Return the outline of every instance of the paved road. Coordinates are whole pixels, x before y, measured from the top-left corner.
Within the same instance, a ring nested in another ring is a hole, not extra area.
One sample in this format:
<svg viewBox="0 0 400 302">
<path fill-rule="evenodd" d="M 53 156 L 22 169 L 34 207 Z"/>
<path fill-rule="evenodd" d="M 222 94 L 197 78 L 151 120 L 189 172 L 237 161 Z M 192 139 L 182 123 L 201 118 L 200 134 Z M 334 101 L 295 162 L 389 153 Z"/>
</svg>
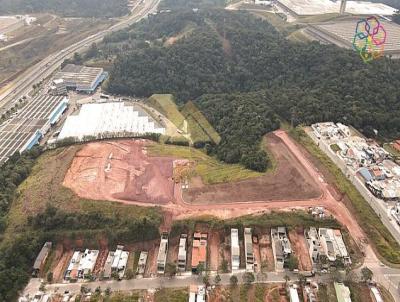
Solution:
<svg viewBox="0 0 400 302">
<path fill-rule="evenodd" d="M 99 286 L 103 292 L 106 288 L 110 288 L 113 291 L 147 290 L 163 288 L 174 288 L 187 287 L 192 284 L 199 285 L 203 284 L 203 278 L 196 275 L 189 274 L 184 276 L 177 276 L 172 278 L 162 277 L 136 279 L 117 281 L 98 281 L 87 283 L 62 283 L 47 285 L 46 290 L 47 293 L 63 293 L 68 290 L 71 294 L 79 293 L 82 285 L 93 291 Z M 280 283 L 285 282 L 284 276 L 287 274 L 293 282 L 298 280 L 298 276 L 291 273 L 285 273 L 271 272 L 265 275 L 261 274 L 255 275 L 257 283 Z M 24 294 L 34 294 L 40 284 L 39 279 L 32 279 L 31 281 L 25 290 Z M 221 274 L 221 285 L 229 285 L 232 274 Z M 326 281 L 330 280 L 330 275 L 325 275 L 314 279 L 317 281 Z M 235 274 L 241 284 L 243 272 Z M 216 274 L 210 274 L 210 283 L 214 283 L 214 278 Z"/>
<path fill-rule="evenodd" d="M 148 0 L 144 2 L 143 6 L 136 6 L 137 12 L 133 12 L 129 17 L 114 25 L 107 29 L 90 36 L 81 41 L 74 44 L 62 50 L 47 57 L 37 64 L 30 68 L 14 81 L 10 89 L 0 95 L 0 115 L 13 106 L 18 99 L 32 90 L 32 85 L 39 82 L 47 77 L 57 70 L 63 61 L 67 58 L 72 56 L 76 52 L 82 51 L 93 43 L 101 40 L 106 35 L 114 31 L 120 30 L 130 25 L 139 21 L 151 13 L 156 11 L 158 5 L 161 0 Z"/>
</svg>

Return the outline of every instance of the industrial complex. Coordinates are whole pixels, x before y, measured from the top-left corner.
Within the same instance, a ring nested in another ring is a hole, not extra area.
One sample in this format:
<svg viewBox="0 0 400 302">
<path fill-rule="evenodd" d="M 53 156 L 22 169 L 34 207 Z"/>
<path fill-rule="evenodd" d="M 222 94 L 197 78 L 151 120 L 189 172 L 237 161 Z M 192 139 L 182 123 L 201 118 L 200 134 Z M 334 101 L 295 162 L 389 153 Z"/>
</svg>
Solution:
<svg viewBox="0 0 400 302">
<path fill-rule="evenodd" d="M 330 22 L 312 24 L 307 27 L 305 31 L 311 37 L 323 43 L 333 44 L 344 48 L 351 49 L 353 48 L 352 44 L 356 26 L 358 19 L 351 20 Z M 393 56 L 391 58 L 400 58 L 400 25 L 383 20 L 379 20 L 387 33 L 387 37 L 384 46 L 384 54 Z"/>
<path fill-rule="evenodd" d="M 278 0 L 278 4 L 295 16 L 309 16 L 314 15 L 344 12 L 356 15 L 379 15 L 388 16 L 393 15 L 396 11 L 396 9 L 387 5 L 380 3 L 374 3 L 366 1 L 341 1 L 319 0 Z"/>
<path fill-rule="evenodd" d="M 64 85 L 68 89 L 75 90 L 79 92 L 88 93 L 93 93 L 96 89 L 107 77 L 108 73 L 103 70 L 103 68 L 97 68 L 82 66 L 81 65 L 67 64 L 63 69 L 54 76 L 54 79 L 63 80 Z"/>
<path fill-rule="evenodd" d="M 22 152 L 29 149 L 40 141 L 41 138 L 49 131 L 50 127 L 56 123 L 66 109 L 69 101 L 67 97 L 61 96 L 41 95 L 29 101 L 27 105 L 23 107 L 20 111 L 15 113 L 13 117 L 1 125 L 0 126 L 0 164 L 4 162 L 17 151 Z"/>
<path fill-rule="evenodd" d="M 123 102 L 111 102 L 107 103 L 100 103 L 84 104 L 77 115 L 70 115 L 63 126 L 57 140 L 68 138 L 72 138 L 76 140 L 81 140 L 88 136 L 93 137 L 100 137 L 104 134 L 112 134 L 113 137 L 138 136 L 149 133 L 154 133 L 165 134 L 165 128 L 163 127 L 150 116 L 139 106 L 132 104 L 126 104 Z"/>
</svg>

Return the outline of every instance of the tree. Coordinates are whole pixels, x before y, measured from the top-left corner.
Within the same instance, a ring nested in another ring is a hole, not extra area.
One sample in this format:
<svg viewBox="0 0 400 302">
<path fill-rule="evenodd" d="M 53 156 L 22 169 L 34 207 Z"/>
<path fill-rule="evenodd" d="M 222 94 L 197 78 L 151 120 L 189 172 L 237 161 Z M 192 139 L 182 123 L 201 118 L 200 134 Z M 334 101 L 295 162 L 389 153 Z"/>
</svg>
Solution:
<svg viewBox="0 0 400 302">
<path fill-rule="evenodd" d="M 286 287 L 287 285 L 287 284 L 290 280 L 290 278 L 286 273 L 284 277 L 285 283 Z"/>
<path fill-rule="evenodd" d="M 110 296 L 111 294 L 111 288 L 109 287 L 108 286 L 104 292 L 106 296 Z"/>
<path fill-rule="evenodd" d="M 206 274 L 203 278 L 203 282 L 207 288 L 210 284 L 210 280 L 208 279 L 210 278 L 209 274 Z"/>
<path fill-rule="evenodd" d="M 128 268 L 130 269 L 127 269 L 125 275 L 126 279 L 130 280 L 131 279 L 134 277 L 134 273 L 132 269 Z"/>
<path fill-rule="evenodd" d="M 223 259 L 223 260 L 221 264 L 221 269 L 223 273 L 227 273 L 228 271 L 228 264 L 227 260 Z"/>
<path fill-rule="evenodd" d="M 287 260 L 286 261 L 286 266 L 287 266 L 289 270 L 293 271 L 293 270 L 298 268 L 298 261 L 297 257 L 292 254 L 291 254 Z"/>
<path fill-rule="evenodd" d="M 230 285 L 233 287 L 237 286 L 238 282 L 238 278 L 234 275 L 233 274 L 230 278 Z"/>
<path fill-rule="evenodd" d="M 53 272 L 48 272 L 46 278 L 47 282 L 51 283 L 53 280 Z"/>
<path fill-rule="evenodd" d="M 367 267 L 363 267 L 361 270 L 361 278 L 363 282 L 368 282 L 372 280 L 373 276 L 373 272 Z"/>
<path fill-rule="evenodd" d="M 243 281 L 246 285 L 250 285 L 251 284 L 255 281 L 255 277 L 253 273 L 249 272 L 245 272 L 247 273 L 244 273 L 242 277 Z"/>
<path fill-rule="evenodd" d="M 177 271 L 177 267 L 175 263 L 170 263 L 169 261 L 166 265 L 165 270 L 165 274 L 170 277 L 175 275 Z"/>
<path fill-rule="evenodd" d="M 196 271 L 198 275 L 202 275 L 202 274 L 204 271 L 205 270 L 204 263 L 200 262 L 197 266 Z"/>
<path fill-rule="evenodd" d="M 214 279 L 214 283 L 217 285 L 219 285 L 221 281 L 221 278 L 219 274 L 217 274 Z"/>
</svg>

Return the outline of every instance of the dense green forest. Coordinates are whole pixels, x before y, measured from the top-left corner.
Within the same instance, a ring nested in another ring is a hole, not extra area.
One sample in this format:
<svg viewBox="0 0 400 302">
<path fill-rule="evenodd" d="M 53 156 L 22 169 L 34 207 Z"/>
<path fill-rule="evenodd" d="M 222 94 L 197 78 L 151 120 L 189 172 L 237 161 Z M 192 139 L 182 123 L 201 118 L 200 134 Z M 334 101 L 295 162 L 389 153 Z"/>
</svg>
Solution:
<svg viewBox="0 0 400 302">
<path fill-rule="evenodd" d="M 246 128 L 248 137 L 258 137 L 249 148 L 256 148 L 263 134 L 277 126 L 271 113 L 266 118 L 271 121 L 270 126 L 258 125 L 256 120 L 244 123 L 243 115 L 232 115 L 230 120 L 222 122 L 218 118 L 227 112 L 227 106 L 233 112 L 243 107 L 248 119 L 258 115 L 257 106 L 250 105 L 250 98 L 268 108 L 266 112 L 273 112 L 296 125 L 304 123 L 308 124 L 321 121 L 338 121 L 355 126 L 367 135 L 372 135 L 375 128 L 383 138 L 394 138 L 400 136 L 400 61 L 384 58 L 365 64 L 355 52 L 330 45 L 321 45 L 316 42 L 304 44 L 290 42 L 282 36 L 268 23 L 243 12 L 229 12 L 217 10 L 188 11 L 160 14 L 116 35 L 114 40 L 108 36 L 100 48 L 113 51 L 108 54 L 116 57 L 111 71 L 108 89 L 112 92 L 146 97 L 154 93 L 173 93 L 181 104 L 193 99 L 223 138 L 220 146 L 211 148 L 221 159 L 230 162 L 244 162 L 242 155 L 247 152 L 241 147 L 243 136 L 235 130 L 239 125 Z M 192 30 L 170 46 L 165 43 L 170 36 L 178 36 L 188 28 Z M 151 41 L 130 49 L 131 44 L 139 45 L 142 38 Z M 252 92 L 251 97 L 243 97 L 247 92 Z M 216 96 L 212 94 L 225 94 Z"/>
<path fill-rule="evenodd" d="M 61 0 L 0 0 L 0 15 L 11 14 L 40 13 L 46 12 L 48 13 L 52 13 L 68 17 L 94 17 L 105 18 L 121 16 L 129 13 L 127 0 L 115 0 L 111 1 L 105 0 L 67 0 L 69 1 Z"/>
</svg>

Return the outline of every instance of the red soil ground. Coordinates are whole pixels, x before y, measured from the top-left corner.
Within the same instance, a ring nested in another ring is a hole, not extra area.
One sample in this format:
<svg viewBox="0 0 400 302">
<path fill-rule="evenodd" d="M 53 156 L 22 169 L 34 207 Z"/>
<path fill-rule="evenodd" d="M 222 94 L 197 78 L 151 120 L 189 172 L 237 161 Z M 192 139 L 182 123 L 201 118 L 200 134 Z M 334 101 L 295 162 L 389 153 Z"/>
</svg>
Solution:
<svg viewBox="0 0 400 302">
<path fill-rule="evenodd" d="M 118 200 L 144 202 L 145 203 L 150 202 L 156 204 L 165 204 L 173 199 L 174 185 L 172 178 L 173 166 L 173 159 L 165 157 L 147 157 L 143 151 L 143 148 L 146 142 L 141 140 L 118 140 L 120 141 L 97 142 L 90 143 L 84 146 L 76 155 L 66 175 L 63 183 L 66 187 L 70 188 L 81 197 L 98 200 Z"/>
<path fill-rule="evenodd" d="M 308 172 L 306 168 L 301 164 L 282 139 L 271 132 L 266 138 L 266 142 L 267 148 L 272 154 L 277 163 L 277 169 L 272 173 L 268 173 L 264 176 L 237 182 L 225 183 L 200 187 L 191 188 L 184 193 L 184 200 L 193 204 L 234 202 L 255 201 L 269 201 L 309 199 L 321 196 L 322 192 L 319 188 L 317 183 L 318 179 L 314 179 Z"/>
<path fill-rule="evenodd" d="M 345 205 L 331 193 L 331 186 L 325 181 L 324 177 L 310 160 L 306 151 L 291 139 L 285 131 L 279 130 L 267 136 L 268 147 L 278 162 L 278 167 L 275 173 L 258 178 L 233 184 L 225 184 L 218 186 L 210 186 L 209 191 L 202 191 L 200 195 L 192 194 L 196 200 L 195 204 L 184 199 L 180 183 L 173 185 L 172 174 L 173 158 L 147 157 L 142 150 L 145 141 L 128 140 L 90 143 L 84 147 L 77 154 L 64 180 L 64 185 L 70 187 L 80 196 L 92 199 L 102 199 L 113 200 L 126 204 L 134 204 L 144 206 L 155 206 L 160 205 L 170 215 L 172 220 L 209 215 L 224 219 L 232 218 L 250 214 L 264 213 L 273 210 L 290 211 L 294 209 L 306 209 L 311 206 L 322 206 L 340 222 L 347 227 L 352 237 L 358 242 L 365 240 L 365 235 Z M 111 172 L 104 172 L 109 161 L 111 161 Z M 213 191 L 219 194 L 208 194 Z M 113 153 L 111 160 L 108 157 Z"/>
</svg>

